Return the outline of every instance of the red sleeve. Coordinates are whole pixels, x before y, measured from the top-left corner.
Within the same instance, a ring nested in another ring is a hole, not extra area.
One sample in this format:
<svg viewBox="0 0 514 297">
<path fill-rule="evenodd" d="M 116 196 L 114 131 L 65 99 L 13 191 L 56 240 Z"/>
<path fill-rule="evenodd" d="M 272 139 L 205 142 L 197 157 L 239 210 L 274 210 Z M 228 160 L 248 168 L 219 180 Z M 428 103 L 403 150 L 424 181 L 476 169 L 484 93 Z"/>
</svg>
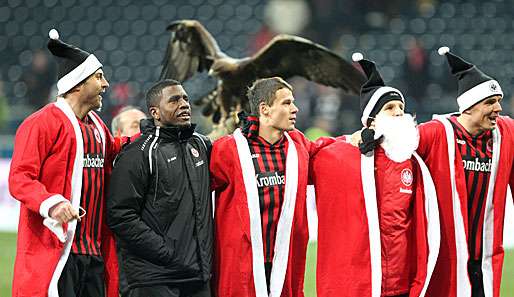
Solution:
<svg viewBox="0 0 514 297">
<path fill-rule="evenodd" d="M 229 179 L 229 171 L 227 165 L 227 152 L 226 148 L 228 139 L 224 137 L 214 142 L 211 153 L 210 160 L 210 183 L 211 191 L 220 191 L 226 187 L 228 183 Z"/>
<path fill-rule="evenodd" d="M 42 164 L 52 152 L 53 146 L 58 137 L 59 129 L 58 125 L 59 121 L 46 119 L 44 112 L 40 112 L 31 116 L 24 121 L 20 126 L 17 131 L 14 142 L 14 151 L 11 163 L 9 175 L 9 189 L 12 196 L 33 212 L 39 213 L 40 205 L 43 201 L 52 196 L 57 195 L 61 195 L 61 193 L 51 193 L 47 190 L 46 186 L 39 181 Z"/>
<path fill-rule="evenodd" d="M 511 195 L 513 199 L 513 203 L 514 201 L 514 168 L 513 164 L 514 166 L 514 160 L 513 163 L 511 166 L 511 171 L 510 175 L 509 184 L 511 192 Z"/>
<path fill-rule="evenodd" d="M 514 167 L 514 147 L 512 148 L 511 149 L 511 169 L 509 181 L 510 190 L 514 201 Z M 514 121 L 512 118 L 508 117 L 506 117 L 506 122 L 508 123 L 509 129 L 508 133 L 511 135 L 513 135 L 514 131 Z M 514 143 L 511 143 L 512 146 L 514 146 Z"/>
<path fill-rule="evenodd" d="M 346 136 L 342 135 L 344 136 L 332 137 L 321 137 L 316 140 L 317 141 L 311 142 L 309 140 L 309 154 L 310 160 L 309 164 L 311 164 L 313 159 L 320 150 L 325 147 L 337 141 L 341 141 L 346 142 Z M 313 184 L 313 175 L 314 173 L 311 165 L 309 165 L 308 182 L 309 185 Z"/>
<path fill-rule="evenodd" d="M 343 136 L 333 137 L 321 137 L 316 140 L 317 141 L 311 142 L 311 143 L 309 151 L 309 156 L 312 158 L 318 151 L 324 147 L 329 145 L 337 141 L 341 141 L 346 142 L 346 136 L 342 135 Z"/>
<path fill-rule="evenodd" d="M 112 163 L 117 155 L 120 151 L 123 143 L 119 144 L 119 140 L 115 139 L 108 128 L 107 127 L 103 122 L 98 115 L 96 115 L 97 117 L 101 122 L 103 128 L 105 132 L 106 144 L 105 148 L 106 152 L 105 153 L 107 158 L 109 162 L 109 165 L 112 166 Z M 126 142 L 126 138 L 121 140 Z"/>
<path fill-rule="evenodd" d="M 419 136 L 420 136 L 419 143 L 417 150 L 417 153 L 425 160 L 428 154 L 430 149 L 435 141 L 437 137 L 438 125 L 441 125 L 437 121 L 433 120 L 426 123 L 421 124 L 418 126 Z"/>
<path fill-rule="evenodd" d="M 511 170 L 509 178 L 509 183 L 511 194 L 514 201 L 514 167 L 513 169 L 514 163 L 514 143 L 513 139 L 514 139 L 511 135 L 514 135 L 514 119 L 508 116 L 500 116 L 500 119 L 498 125 L 500 125 L 502 129 L 501 128 L 502 139 L 502 143 L 506 141 L 510 141 L 510 153 L 511 151 L 510 160 L 511 164 L 510 165 Z M 503 138 L 505 134 L 506 138 Z"/>
<path fill-rule="evenodd" d="M 109 185 L 113 162 L 115 158 L 120 151 L 122 146 L 112 135 L 105 125 L 102 122 L 105 133 L 106 149 L 105 154 L 106 154 L 104 186 L 104 205 L 103 210 L 104 210 L 102 226 L 102 242 L 101 244 L 102 256 L 105 262 L 104 275 L 106 286 L 106 297 L 119 297 L 119 279 L 118 262 L 116 250 L 116 245 L 113 233 L 108 227 L 106 221 L 106 213 L 105 200 L 108 196 Z"/>
<path fill-rule="evenodd" d="M 341 141 L 346 142 L 346 136 L 330 137 L 320 137 L 315 141 L 311 141 L 305 137 L 305 136 L 302 132 L 298 130 L 293 130 L 295 131 L 290 132 L 290 136 L 295 140 L 304 144 L 308 151 L 310 159 L 318 152 L 318 151 L 324 147 L 329 145 L 337 141 Z"/>
</svg>

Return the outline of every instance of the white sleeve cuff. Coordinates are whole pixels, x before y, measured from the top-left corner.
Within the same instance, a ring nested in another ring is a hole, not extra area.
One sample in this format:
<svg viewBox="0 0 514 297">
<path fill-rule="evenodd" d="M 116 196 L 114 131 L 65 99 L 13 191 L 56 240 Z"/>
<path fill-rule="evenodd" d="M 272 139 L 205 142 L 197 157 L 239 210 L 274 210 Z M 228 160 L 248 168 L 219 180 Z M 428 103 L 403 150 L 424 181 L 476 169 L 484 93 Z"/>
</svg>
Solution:
<svg viewBox="0 0 514 297">
<path fill-rule="evenodd" d="M 49 218 L 49 212 L 50 208 L 51 208 L 57 204 L 64 201 L 69 201 L 61 195 L 60 194 L 56 194 L 56 195 L 51 196 L 42 202 L 39 209 L 39 212 L 43 218 Z"/>
</svg>

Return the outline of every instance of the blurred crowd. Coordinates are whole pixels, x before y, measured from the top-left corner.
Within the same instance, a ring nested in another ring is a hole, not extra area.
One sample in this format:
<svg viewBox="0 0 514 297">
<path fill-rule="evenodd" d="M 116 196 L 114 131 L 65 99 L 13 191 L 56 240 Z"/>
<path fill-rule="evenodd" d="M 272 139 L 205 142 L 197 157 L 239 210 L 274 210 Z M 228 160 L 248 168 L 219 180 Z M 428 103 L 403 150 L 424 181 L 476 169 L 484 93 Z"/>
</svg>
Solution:
<svg viewBox="0 0 514 297">
<path fill-rule="evenodd" d="M 21 122 L 27 115 L 55 98 L 55 64 L 46 49 L 47 32 L 54 27 L 74 43 L 95 51 L 104 63 L 104 70 L 111 83 L 101 115 L 108 124 L 117 112 L 128 104 L 144 108 L 144 90 L 159 78 L 160 67 L 168 37 L 165 27 L 173 20 L 189 18 L 201 21 L 217 40 L 222 50 L 231 56 L 240 57 L 253 54 L 277 34 L 284 33 L 299 35 L 326 46 L 349 61 L 353 51 L 360 51 L 368 58 L 377 62 L 386 83 L 401 89 L 407 97 L 409 109 L 423 123 L 434 113 L 447 113 L 457 109 L 453 98 L 456 92 L 456 86 L 443 59 L 438 58 L 436 48 L 444 45 L 475 62 L 480 67 L 497 78 L 506 94 L 505 114 L 514 114 L 510 91 L 514 85 L 514 62 L 510 59 L 514 43 L 514 24 L 511 20 L 514 5 L 512 1 L 491 0 L 479 1 L 450 0 L 446 1 L 426 0 L 409 1 L 405 0 L 269 0 L 184 0 L 169 2 L 164 0 L 122 1 L 105 0 L 100 3 L 91 0 L 77 1 L 21 1 L 13 0 L 0 8 L 0 50 L 4 58 L 0 61 L 0 157 L 10 157 L 12 150 L 12 136 Z M 291 80 L 300 110 L 298 128 L 315 136 L 319 135 L 348 133 L 358 128 L 358 97 L 345 94 L 339 90 L 312 83 L 299 78 Z M 194 98 L 206 90 L 204 79 L 184 83 Z M 210 122 L 198 113 L 195 119 L 205 133 L 209 132 Z"/>
</svg>

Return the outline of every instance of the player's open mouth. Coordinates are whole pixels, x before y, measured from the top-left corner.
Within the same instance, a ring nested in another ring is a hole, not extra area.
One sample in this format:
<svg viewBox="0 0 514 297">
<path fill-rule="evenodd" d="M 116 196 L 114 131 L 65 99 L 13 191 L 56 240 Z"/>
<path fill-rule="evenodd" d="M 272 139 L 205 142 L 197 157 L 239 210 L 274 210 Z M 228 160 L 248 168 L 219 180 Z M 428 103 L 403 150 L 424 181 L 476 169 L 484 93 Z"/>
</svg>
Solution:
<svg viewBox="0 0 514 297">
<path fill-rule="evenodd" d="M 189 120 L 191 116 L 190 113 L 191 112 L 183 112 L 179 114 L 178 117 L 183 120 Z"/>
</svg>

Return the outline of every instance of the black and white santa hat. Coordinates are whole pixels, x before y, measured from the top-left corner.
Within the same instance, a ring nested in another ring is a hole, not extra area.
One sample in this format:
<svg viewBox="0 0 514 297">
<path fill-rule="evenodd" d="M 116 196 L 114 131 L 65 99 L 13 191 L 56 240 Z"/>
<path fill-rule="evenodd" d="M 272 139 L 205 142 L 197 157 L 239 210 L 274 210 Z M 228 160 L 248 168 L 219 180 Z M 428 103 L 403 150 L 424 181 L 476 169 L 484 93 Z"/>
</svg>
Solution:
<svg viewBox="0 0 514 297">
<path fill-rule="evenodd" d="M 70 90 L 85 79 L 97 71 L 97 70 L 103 66 L 95 56 L 75 46 L 65 43 L 59 39 L 59 33 L 54 28 L 49 31 L 49 39 L 47 46 L 51 53 L 57 58 L 58 68 L 58 81 L 57 83 L 58 95 L 62 95 Z"/>
<path fill-rule="evenodd" d="M 376 115 L 387 102 L 395 100 L 399 100 L 405 103 L 404 96 L 398 89 L 391 87 L 385 85 L 378 71 L 377 71 L 375 63 L 369 60 L 364 59 L 362 53 L 354 53 L 352 56 L 352 60 L 359 63 L 366 75 L 368 79 L 361 87 L 360 101 L 361 111 L 362 112 L 361 121 L 364 126 L 368 127 L 370 118 L 374 118 Z"/>
<path fill-rule="evenodd" d="M 438 50 L 439 55 L 445 55 L 446 57 L 452 73 L 458 80 L 458 90 L 457 101 L 459 108 L 459 112 L 462 112 L 490 96 L 499 95 L 503 98 L 503 93 L 499 84 L 496 80 L 485 74 L 474 65 L 466 61 L 460 57 L 450 52 L 449 47 L 440 47 Z"/>
</svg>

